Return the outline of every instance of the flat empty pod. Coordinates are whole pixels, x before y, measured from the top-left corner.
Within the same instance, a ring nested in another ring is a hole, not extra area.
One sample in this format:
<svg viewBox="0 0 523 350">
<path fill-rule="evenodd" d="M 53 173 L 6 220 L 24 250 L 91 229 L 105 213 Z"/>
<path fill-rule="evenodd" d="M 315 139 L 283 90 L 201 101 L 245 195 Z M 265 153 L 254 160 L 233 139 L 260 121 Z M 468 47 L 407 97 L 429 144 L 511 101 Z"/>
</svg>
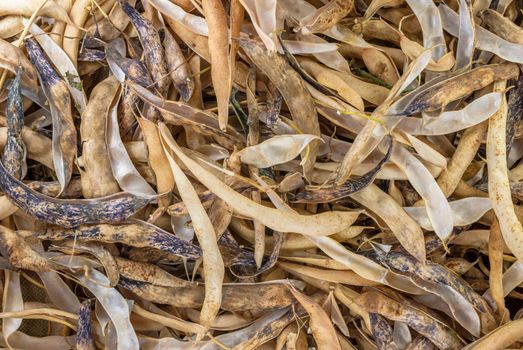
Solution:
<svg viewBox="0 0 523 350">
<path fill-rule="evenodd" d="M 309 143 L 321 139 L 318 137 L 313 135 L 301 134 L 296 135 L 286 135 L 276 136 L 265 141 L 257 145 L 253 145 L 245 148 L 240 151 L 239 154 L 242 163 L 249 164 L 258 168 L 267 168 L 282 163 L 286 163 L 295 158 L 302 152 Z"/>
<path fill-rule="evenodd" d="M 364 18 L 370 18 L 377 12 L 382 8 L 387 8 L 400 6 L 404 4 L 404 0 L 372 0 L 365 12 Z"/>
</svg>

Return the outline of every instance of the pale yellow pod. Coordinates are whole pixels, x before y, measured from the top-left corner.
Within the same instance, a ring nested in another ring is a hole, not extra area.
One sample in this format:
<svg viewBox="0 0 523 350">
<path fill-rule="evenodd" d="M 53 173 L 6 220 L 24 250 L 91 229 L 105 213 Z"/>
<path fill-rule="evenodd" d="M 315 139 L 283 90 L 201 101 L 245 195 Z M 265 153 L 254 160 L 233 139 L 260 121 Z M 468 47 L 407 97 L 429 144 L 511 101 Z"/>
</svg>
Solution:
<svg viewBox="0 0 523 350">
<path fill-rule="evenodd" d="M 370 73 L 376 76 L 392 86 L 398 81 L 399 75 L 396 68 L 389 58 L 382 52 L 376 49 L 364 49 L 362 52 L 362 58 Z"/>
<path fill-rule="evenodd" d="M 500 317 L 502 323 L 503 323 L 509 320 L 509 315 L 508 311 L 505 307 L 505 296 L 503 286 L 503 257 L 504 243 L 498 220 L 494 219 L 490 228 L 490 232 L 488 246 L 489 261 L 490 265 L 489 283 L 490 291 L 492 298 L 496 304 L 497 308 L 497 312 Z"/>
<path fill-rule="evenodd" d="M 291 287 L 291 291 L 294 296 L 307 312 L 310 318 L 309 325 L 319 350 L 341 350 L 341 348 L 333 325 L 324 309 L 312 299 Z"/>
<path fill-rule="evenodd" d="M 509 19 L 498 12 L 492 9 L 488 9 L 481 12 L 480 17 L 482 21 L 482 25 L 488 29 L 504 39 L 513 43 L 519 44 L 523 44 L 523 28 L 522 28 L 514 23 Z"/>
<path fill-rule="evenodd" d="M 97 23 L 100 19 L 101 18 L 107 18 L 107 17 L 111 10 L 115 5 L 118 6 L 117 4 L 117 0 L 104 0 L 102 4 L 98 4 L 98 7 L 95 3 L 92 11 L 92 15 L 85 21 L 84 26 L 86 28 L 88 28 Z"/>
<path fill-rule="evenodd" d="M 514 256 L 520 260 L 523 259 L 523 228 L 516 215 L 514 206 L 512 202 L 507 170 L 506 149 L 505 141 L 507 110 L 507 106 L 506 99 L 503 99 L 502 105 L 496 114 L 489 119 L 489 128 L 487 140 L 487 153 L 489 196 L 492 201 L 492 205 L 495 213 L 499 221 L 501 231 L 504 239 Z M 503 91 L 506 86 L 506 81 L 495 82 L 495 91 Z"/>
<path fill-rule="evenodd" d="M 53 26 L 52 30 L 50 34 L 51 38 L 61 47 L 62 47 L 63 41 L 63 36 L 65 28 L 67 24 L 63 22 L 56 22 Z M 69 12 L 72 6 L 73 0 L 59 0 L 58 2 L 60 6 L 61 6 L 68 12 Z"/>
<path fill-rule="evenodd" d="M 521 328 L 523 325 L 523 319 L 517 319 L 519 320 L 512 321 L 496 329 L 483 337 L 472 343 L 462 348 L 465 350 L 481 350 L 485 349 L 494 350 L 499 350 L 504 349 L 508 347 L 518 341 L 521 337 Z"/>
<path fill-rule="evenodd" d="M 41 1 L 29 0 L 22 0 L 18 1 L 4 1 L 0 2 L 0 16 L 18 15 L 30 18 L 40 7 L 39 13 L 38 14 L 43 16 L 50 17 L 62 22 L 72 24 L 72 18 L 69 17 L 66 10 L 53 0 L 47 0 L 43 7 Z"/>
<path fill-rule="evenodd" d="M 348 82 L 343 79 L 338 72 L 313 61 L 309 59 L 301 58 L 299 62 L 303 69 L 310 74 L 321 84 L 338 92 L 341 97 L 348 103 L 355 107 L 357 110 L 363 111 L 364 107 L 364 103 L 360 95 L 350 86 Z"/>
<path fill-rule="evenodd" d="M 365 40 L 370 40 L 375 39 L 384 41 L 389 42 L 393 44 L 399 44 L 400 38 L 397 32 L 388 24 L 384 21 L 379 19 L 373 19 L 365 20 L 359 18 L 355 20 L 355 24 L 352 26 L 352 29 L 355 33 L 363 35 Z"/>
<path fill-rule="evenodd" d="M 373 16 L 376 12 L 382 8 L 396 7 L 404 4 L 404 0 L 372 0 L 372 1 L 367 8 L 365 12 L 365 18 L 369 18 Z"/>
<path fill-rule="evenodd" d="M 400 34 L 400 45 L 402 50 L 406 56 L 413 60 L 420 56 L 426 49 L 420 44 L 406 37 L 403 33 L 399 32 Z M 448 71 L 455 65 L 455 60 L 453 52 L 448 52 L 435 62 L 432 58 L 427 66 L 427 70 L 438 72 Z"/>
<path fill-rule="evenodd" d="M 85 22 L 88 18 L 92 4 L 92 0 L 77 0 L 73 4 L 69 13 L 72 22 L 65 27 L 62 47 L 74 64 L 77 65 L 77 59 L 79 48 L 79 44 L 83 33 L 79 27 L 83 27 Z"/>
<path fill-rule="evenodd" d="M 168 315 L 163 314 L 162 310 L 158 308 L 158 313 L 150 311 L 151 309 L 153 310 L 158 307 L 151 304 L 149 310 L 142 308 L 139 304 L 135 303 L 132 310 L 133 313 L 144 318 L 179 331 L 183 332 L 196 334 L 204 332 L 205 328 L 200 325 L 199 324 L 184 320 L 173 315 Z"/>
<path fill-rule="evenodd" d="M 293 274 L 299 277 L 305 276 L 334 283 L 339 283 L 357 286 L 370 286 L 379 285 L 378 282 L 371 281 L 359 276 L 355 272 L 348 270 L 338 270 L 320 269 L 298 264 L 278 261 L 278 266 L 284 270 Z"/>
<path fill-rule="evenodd" d="M 83 165 L 81 173 L 82 187 L 82 192 L 85 198 L 93 198 L 106 196 L 115 193 L 119 191 L 119 186 L 113 176 L 106 141 L 105 133 L 108 114 L 114 96 L 118 90 L 120 85 L 117 79 L 113 75 L 100 83 L 95 87 L 91 93 L 89 101 L 82 115 L 81 120 L 80 130 L 82 146 L 82 161 Z"/>
<path fill-rule="evenodd" d="M 422 30 L 419 22 L 417 18 L 413 14 L 412 10 L 408 7 L 399 7 L 383 8 L 377 12 L 382 18 L 398 26 L 401 22 L 402 26 L 402 30 L 409 35 L 410 38 L 419 42 L 422 42 Z"/>
<path fill-rule="evenodd" d="M 405 249 L 417 259 L 420 261 L 425 261 L 425 249 L 423 237 L 423 232 L 420 227 L 400 206 L 395 200 L 380 189 L 376 185 L 372 184 L 364 189 L 351 195 L 350 197 L 373 212 L 385 222 Z"/>
<path fill-rule="evenodd" d="M 204 208 L 194 188 L 187 177 L 183 172 L 174 159 L 170 150 L 176 143 L 166 128 L 162 128 L 161 134 L 165 154 L 171 167 L 173 176 L 176 180 L 176 185 L 179 193 L 186 206 L 192 221 L 192 225 L 201 247 L 204 267 L 205 291 L 205 297 L 201 312 L 199 323 L 206 329 L 210 327 L 220 309 L 222 294 L 222 288 L 224 273 L 224 266 L 221 254 L 216 241 L 217 236 L 211 221 Z M 202 331 L 199 336 L 200 338 L 204 335 Z"/>
<path fill-rule="evenodd" d="M 203 0 L 202 5 L 205 16 L 209 25 L 209 37 L 208 42 L 211 61 L 211 69 L 212 79 L 218 105 L 218 112 L 220 129 L 225 130 L 228 122 L 229 107 L 229 97 L 232 85 L 232 75 L 230 63 L 229 40 L 227 18 L 221 0 Z"/>
<path fill-rule="evenodd" d="M 122 9 L 120 5 L 116 3 L 112 7 L 111 11 L 108 13 L 108 17 L 100 20 L 96 23 L 94 23 L 88 28 L 88 32 L 93 35 L 97 30 L 102 40 L 108 42 L 119 36 L 121 31 L 124 31 L 129 23 L 129 18 Z M 128 1 L 131 5 L 135 5 L 135 1 L 130 0 L 132 1 Z"/>
<path fill-rule="evenodd" d="M 446 168 L 438 178 L 437 182 L 443 192 L 448 198 L 454 191 L 470 163 L 472 162 L 486 134 L 487 126 L 487 122 L 483 122 L 466 130 L 460 140 L 460 142 Z"/>
<path fill-rule="evenodd" d="M 373 45 L 378 49 L 388 56 L 399 70 L 402 70 L 406 63 L 407 57 L 402 50 L 397 48 L 378 45 Z M 361 48 L 343 43 L 340 45 L 339 52 L 345 57 L 362 59 L 362 53 L 365 48 Z"/>
<path fill-rule="evenodd" d="M 174 187 L 174 180 L 172 171 L 169 165 L 168 160 L 164 153 L 162 145 L 156 124 L 142 117 L 137 119 L 144 136 L 145 142 L 147 144 L 148 156 L 148 161 L 151 168 L 154 172 L 156 180 L 156 185 L 158 194 L 164 194 L 164 196 L 159 199 L 159 207 L 167 207 L 170 203 L 170 199 L 169 197 L 170 193 Z"/>
<path fill-rule="evenodd" d="M 301 29 L 305 34 L 310 33 L 326 31 L 337 23 L 351 11 L 353 7 L 353 0 L 332 0 L 327 3 L 301 20 Z"/>
<path fill-rule="evenodd" d="M 243 23 L 245 14 L 245 10 L 243 6 L 239 0 L 232 0 L 230 3 L 230 24 L 231 36 L 230 59 L 230 63 L 231 71 L 234 72 L 235 71 L 236 57 L 239 46 L 237 39 L 239 39 L 241 32 L 241 27 Z"/>
<path fill-rule="evenodd" d="M 248 199 L 225 184 L 210 172 L 182 152 L 179 147 L 170 145 L 172 149 L 180 159 L 191 171 L 196 178 L 204 185 L 211 190 L 219 197 L 228 203 L 239 214 L 257 219 L 264 223 L 267 226 L 282 232 L 296 232 L 311 236 L 328 235 L 337 233 L 351 225 L 361 213 L 357 212 L 347 212 L 335 211 L 325 212 L 314 215 L 302 215 L 295 213 L 289 213 L 262 205 L 256 203 Z M 161 126 L 162 133 L 169 132 L 165 126 Z"/>
<path fill-rule="evenodd" d="M 23 31 L 24 27 L 23 25 L 21 16 L 11 15 L 10 16 L 6 16 L 0 20 L 0 38 L 4 39 L 12 37 L 19 33 Z"/>
</svg>

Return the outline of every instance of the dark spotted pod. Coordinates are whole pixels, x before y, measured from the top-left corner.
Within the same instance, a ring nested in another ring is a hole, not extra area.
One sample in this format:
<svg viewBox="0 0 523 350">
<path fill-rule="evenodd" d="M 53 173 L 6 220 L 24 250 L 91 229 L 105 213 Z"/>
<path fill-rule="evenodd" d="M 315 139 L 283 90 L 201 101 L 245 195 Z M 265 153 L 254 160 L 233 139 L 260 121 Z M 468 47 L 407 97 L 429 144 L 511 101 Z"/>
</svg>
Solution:
<svg viewBox="0 0 523 350">
<path fill-rule="evenodd" d="M 24 115 L 20 83 L 22 72 L 20 67 L 9 89 L 7 99 L 7 138 L 2 157 L 2 161 L 5 165 L 8 172 L 18 179 L 22 178 L 24 174 L 26 166 L 25 161 L 27 151 L 24 143 L 22 139 L 22 129 L 24 125 Z"/>
<path fill-rule="evenodd" d="M 388 150 L 386 154 L 374 168 L 366 174 L 355 180 L 349 180 L 339 187 L 305 191 L 298 193 L 295 198 L 294 202 L 301 203 L 323 203 L 338 200 L 346 197 L 353 193 L 362 190 L 373 182 L 377 174 L 385 163 L 389 160 L 392 148 L 392 142 L 390 142 Z"/>
<path fill-rule="evenodd" d="M 63 227 L 70 228 L 84 224 L 107 223 L 116 223 L 121 222 L 127 219 L 149 203 L 151 199 L 140 197 L 127 193 L 122 192 L 109 196 L 93 199 L 58 199 L 46 196 L 31 189 L 9 173 L 3 163 L 0 162 L 0 187 L 9 198 L 11 202 L 28 214 L 36 218 L 41 221 Z"/>
<path fill-rule="evenodd" d="M 91 321 L 91 304 L 90 300 L 85 300 L 82 304 L 79 311 L 79 317 L 77 323 L 77 332 L 75 341 L 77 350 L 94 350 L 95 348 L 92 334 Z"/>
<path fill-rule="evenodd" d="M 45 231 L 34 234 L 40 239 L 60 240 L 73 239 L 81 241 L 96 241 L 110 243 L 120 243 L 139 248 L 154 248 L 167 253 L 173 254 L 190 259 L 196 259 L 201 257 L 201 251 L 199 247 L 189 242 L 185 241 L 170 233 L 163 230 L 156 226 L 135 219 L 132 223 L 126 223 L 119 225 L 102 224 L 94 225 L 81 225 L 77 227 L 69 229 L 65 229 L 58 227 L 49 227 Z"/>
</svg>

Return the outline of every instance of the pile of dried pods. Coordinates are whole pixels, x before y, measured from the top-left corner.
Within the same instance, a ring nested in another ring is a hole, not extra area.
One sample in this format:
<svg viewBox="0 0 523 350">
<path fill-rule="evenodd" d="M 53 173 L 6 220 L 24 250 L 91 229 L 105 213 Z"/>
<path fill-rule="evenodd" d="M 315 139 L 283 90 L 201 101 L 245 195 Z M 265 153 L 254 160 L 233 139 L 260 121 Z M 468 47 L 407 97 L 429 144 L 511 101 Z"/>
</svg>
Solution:
<svg viewBox="0 0 523 350">
<path fill-rule="evenodd" d="M 523 344 L 523 174 L 523 75 L 518 64 L 523 64 L 523 0 L 61 0 L 0 0 L 0 231 L 1 347 L 32 350 L 93 349 L 236 349 L 488 349 L 521 348 Z"/>
</svg>

